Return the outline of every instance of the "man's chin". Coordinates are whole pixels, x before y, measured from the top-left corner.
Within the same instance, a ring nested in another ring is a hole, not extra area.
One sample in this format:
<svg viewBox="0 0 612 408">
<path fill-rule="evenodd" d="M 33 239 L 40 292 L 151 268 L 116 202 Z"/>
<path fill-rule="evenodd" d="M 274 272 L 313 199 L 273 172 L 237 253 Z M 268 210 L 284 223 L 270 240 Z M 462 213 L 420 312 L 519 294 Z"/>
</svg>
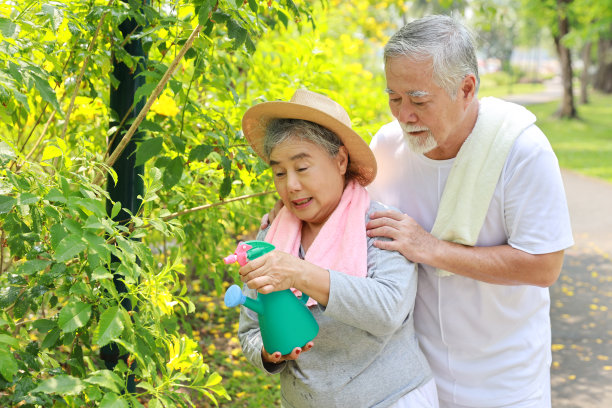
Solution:
<svg viewBox="0 0 612 408">
<path fill-rule="evenodd" d="M 404 133 L 404 136 L 411 151 L 417 154 L 425 154 L 431 151 L 437 147 L 437 144 L 435 140 L 431 135 L 426 136 L 424 140 L 420 137 L 417 137 Z"/>
</svg>

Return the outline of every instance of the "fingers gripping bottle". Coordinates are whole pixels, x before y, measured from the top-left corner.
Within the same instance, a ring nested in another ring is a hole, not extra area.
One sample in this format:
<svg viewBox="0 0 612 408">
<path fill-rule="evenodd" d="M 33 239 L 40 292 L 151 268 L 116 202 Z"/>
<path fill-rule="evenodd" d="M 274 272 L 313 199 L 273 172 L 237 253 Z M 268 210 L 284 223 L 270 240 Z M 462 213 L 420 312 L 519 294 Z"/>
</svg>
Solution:
<svg viewBox="0 0 612 408">
<path fill-rule="evenodd" d="M 311 312 L 306 305 L 308 298 L 307 294 L 302 294 L 301 298 L 297 298 L 292 291 L 288 289 L 267 294 L 258 293 L 256 299 L 245 296 L 238 285 L 232 285 L 227 289 L 224 300 L 227 307 L 233 307 L 241 304 L 257 313 L 261 334 L 266 351 L 272 353 L 279 351 L 283 355 L 291 353 L 295 347 L 302 347 L 307 343 L 315 338 L 318 333 L 319 327 Z M 262 241 L 253 240 L 239 243 L 234 253 L 224 258 L 226 264 L 237 262 L 242 266 L 249 261 L 257 258 L 275 249 L 272 244 Z"/>
</svg>

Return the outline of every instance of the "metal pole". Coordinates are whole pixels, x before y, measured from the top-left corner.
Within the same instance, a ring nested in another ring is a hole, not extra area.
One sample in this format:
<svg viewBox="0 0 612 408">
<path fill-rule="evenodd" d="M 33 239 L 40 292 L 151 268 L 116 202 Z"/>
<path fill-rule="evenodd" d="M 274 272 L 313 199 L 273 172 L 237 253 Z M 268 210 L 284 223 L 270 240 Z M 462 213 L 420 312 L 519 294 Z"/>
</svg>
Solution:
<svg viewBox="0 0 612 408">
<path fill-rule="evenodd" d="M 133 104 L 136 90 L 145 83 L 144 76 L 138 76 L 146 67 L 147 56 L 145 53 L 140 39 L 135 40 L 131 39 L 123 46 L 126 52 L 137 59 L 138 63 L 135 69 L 131 69 L 122 62 L 116 60 L 114 55 L 112 56 L 113 64 L 113 74 L 120 84 L 115 88 L 111 86 L 110 93 L 110 108 L 115 111 L 118 121 L 111 121 L 110 127 L 118 126 L 120 122 L 130 110 Z M 136 133 L 127 146 L 113 167 L 117 175 L 117 185 L 109 175 L 107 182 L 107 189 L 112 200 L 121 202 L 123 208 L 129 210 L 132 214 L 136 214 L 140 207 L 142 201 L 138 197 L 144 194 L 143 182 L 141 176 L 144 170 L 144 165 L 135 166 L 135 158 L 136 143 L 142 139 L 142 133 Z M 126 360 L 128 356 L 120 356 L 119 349 L 115 342 L 101 348 L 101 357 L 105 362 L 106 367 L 111 370 L 115 367 L 120 358 Z M 135 21 L 130 19 L 121 23 L 119 27 L 124 39 L 143 30 Z M 116 289 L 121 293 L 126 293 L 127 289 L 120 274 L 114 273 L 113 278 Z M 124 125 L 110 146 L 110 152 L 113 152 L 126 130 Z M 144 105 L 144 99 L 136 105 L 129 115 L 128 120 L 136 117 Z M 126 392 L 135 393 L 135 386 L 134 375 L 129 375 Z M 122 210 L 114 219 L 120 222 L 125 222 L 130 219 L 128 213 Z M 130 311 L 134 308 L 129 299 L 124 299 L 122 305 L 126 310 Z M 107 214 L 111 214 L 112 205 L 110 200 L 107 204 Z M 112 263 L 119 262 L 119 259 L 113 256 L 111 260 Z M 142 0 L 142 4 L 146 4 L 147 0 Z M 127 0 L 122 0 L 127 4 Z"/>
</svg>

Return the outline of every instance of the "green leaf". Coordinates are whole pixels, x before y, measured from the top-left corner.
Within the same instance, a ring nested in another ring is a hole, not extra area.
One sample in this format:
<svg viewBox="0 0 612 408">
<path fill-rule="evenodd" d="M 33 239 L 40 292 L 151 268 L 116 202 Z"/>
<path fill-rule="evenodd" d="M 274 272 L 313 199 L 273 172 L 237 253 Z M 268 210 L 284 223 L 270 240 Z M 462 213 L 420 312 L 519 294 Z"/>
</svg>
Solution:
<svg viewBox="0 0 612 408">
<path fill-rule="evenodd" d="M 12 38 L 17 36 L 15 35 L 19 33 L 19 31 L 20 27 L 9 19 L 1 17 L 0 18 L 0 31 L 4 37 Z"/>
<path fill-rule="evenodd" d="M 33 204 L 37 203 L 39 198 L 35 195 L 31 193 L 24 193 L 20 194 L 19 199 L 19 205 L 26 205 Z"/>
<path fill-rule="evenodd" d="M 54 321 L 47 319 L 40 319 L 33 322 L 32 326 L 41 333 L 47 333 L 52 329 L 56 327 L 56 323 Z"/>
<path fill-rule="evenodd" d="M 139 130 L 146 130 L 155 133 L 160 133 L 164 131 L 164 130 L 160 125 L 155 122 L 148 120 L 143 120 L 143 121 L 139 126 Z"/>
<path fill-rule="evenodd" d="M 103 266 L 99 266 L 93 270 L 91 276 L 91 280 L 93 281 L 100 280 L 113 279 L 113 275 L 104 267 Z"/>
<path fill-rule="evenodd" d="M 118 215 L 121 210 L 122 206 L 120 201 L 118 201 L 114 203 L 111 211 L 111 219 L 113 219 Z"/>
<path fill-rule="evenodd" d="M 228 196 L 231 192 L 232 180 L 231 176 L 227 175 L 224 179 L 220 188 L 219 196 L 222 199 Z"/>
<path fill-rule="evenodd" d="M 239 22 L 233 19 L 229 19 L 226 25 L 229 37 L 234 40 L 233 48 L 236 49 L 242 45 L 246 39 L 247 34 L 247 30 L 241 26 Z"/>
<path fill-rule="evenodd" d="M 38 272 L 43 271 L 51 264 L 51 261 L 35 259 L 33 260 L 28 260 L 17 269 L 19 274 L 28 276 Z"/>
<path fill-rule="evenodd" d="M 52 188 L 47 194 L 44 198 L 44 199 L 49 201 L 51 202 L 55 202 L 66 203 L 67 201 L 61 191 L 56 188 Z"/>
<path fill-rule="evenodd" d="M 186 142 L 182 139 L 176 136 L 172 136 L 172 141 L 178 152 L 182 153 L 186 152 L 185 151 Z"/>
<path fill-rule="evenodd" d="M 217 2 L 216 0 L 205 0 L 202 5 L 198 11 L 198 16 L 199 24 L 201 25 L 205 25 L 209 19 L 209 16 Z"/>
<path fill-rule="evenodd" d="M 98 326 L 94 333 L 93 339 L 94 343 L 101 347 L 109 343 L 113 340 L 118 339 L 124 329 L 124 325 L 122 321 L 121 314 L 118 306 L 115 306 L 108 309 L 101 314 Z"/>
<path fill-rule="evenodd" d="M 57 246 L 56 250 L 55 259 L 59 262 L 65 262 L 73 258 L 83 251 L 87 248 L 87 244 L 83 241 L 81 237 L 76 235 L 68 235 L 62 239 Z"/>
<path fill-rule="evenodd" d="M 61 108 L 58 102 L 55 92 L 51 87 L 46 79 L 42 78 L 37 75 L 31 75 L 35 82 L 35 86 L 43 100 L 51 104 L 55 108 L 58 113 L 62 112 Z"/>
<path fill-rule="evenodd" d="M 0 214 L 4 214 L 10 212 L 16 202 L 16 199 L 12 197 L 8 196 L 1 195 L 0 198 Z"/>
<path fill-rule="evenodd" d="M 16 349 L 19 345 L 19 341 L 15 338 L 11 336 L 4 334 L 0 334 L 0 343 L 2 343 L 7 344 L 12 346 Z"/>
<path fill-rule="evenodd" d="M 0 346 L 0 373 L 5 380 L 9 382 L 13 382 L 13 377 L 18 371 L 18 366 L 13 355 L 7 348 Z"/>
<path fill-rule="evenodd" d="M 288 26 L 288 21 L 289 21 L 288 17 L 285 13 L 280 10 L 277 10 L 277 16 L 281 22 L 282 22 L 286 29 Z"/>
<path fill-rule="evenodd" d="M 42 12 L 47 15 L 48 15 L 53 31 L 57 31 L 63 20 L 63 15 L 61 11 L 49 4 L 44 4 L 42 7 Z"/>
<path fill-rule="evenodd" d="M 86 382 L 90 384 L 97 385 L 110 390 L 117 393 L 121 393 L 121 389 L 123 385 L 121 379 L 118 375 L 113 372 L 109 370 L 101 370 L 92 372 L 88 378 L 84 380 Z"/>
<path fill-rule="evenodd" d="M 60 328 L 59 327 L 55 327 L 46 335 L 42 343 L 41 344 L 41 349 L 45 349 L 53 347 L 57 342 L 59 339 L 61 332 Z"/>
<path fill-rule="evenodd" d="M 2 141 L 0 141 L 0 165 L 4 165 L 10 161 L 15 159 L 16 155 L 13 149 L 6 142 Z"/>
<path fill-rule="evenodd" d="M 62 309 L 59 314 L 58 323 L 59 328 L 65 333 L 73 332 L 79 328 L 85 326 L 90 319 L 92 306 L 82 302 L 77 302 L 75 303 L 69 304 Z"/>
<path fill-rule="evenodd" d="M 137 88 L 137 89 L 134 96 L 134 104 L 137 104 L 145 96 L 147 100 L 157 85 L 157 83 L 145 83 Z"/>
<path fill-rule="evenodd" d="M 31 392 L 33 393 L 39 392 L 48 393 L 53 393 L 71 395 L 79 394 L 85 387 L 82 381 L 78 378 L 67 375 L 59 375 L 44 381 Z"/>
<path fill-rule="evenodd" d="M 255 13 L 257 13 L 258 10 L 258 6 L 256 0 L 248 0 L 248 3 L 251 10 Z"/>
<path fill-rule="evenodd" d="M 28 113 L 30 112 L 30 108 L 28 103 L 27 96 L 16 90 L 13 90 L 13 93 L 16 100 L 21 103 L 21 105 L 25 108 Z"/>
<path fill-rule="evenodd" d="M 3 309 L 11 305 L 18 299 L 20 292 L 20 288 L 15 286 L 5 287 L 0 288 L 0 309 Z"/>
<path fill-rule="evenodd" d="M 189 161 L 202 160 L 203 160 L 212 152 L 214 147 L 209 145 L 202 144 L 197 146 L 190 151 L 189 157 Z"/>
<path fill-rule="evenodd" d="M 138 145 L 136 154 L 136 158 L 135 167 L 143 164 L 150 159 L 158 155 L 161 151 L 163 147 L 163 137 L 157 137 L 146 140 Z"/>
<path fill-rule="evenodd" d="M 123 398 L 118 395 L 114 393 L 107 393 L 104 397 L 100 403 L 100 408 L 129 408 L 129 404 Z"/>
<path fill-rule="evenodd" d="M 176 185 L 180 181 L 183 171 L 183 162 L 181 157 L 175 157 L 166 167 L 163 177 L 163 182 L 164 188 L 169 189 Z"/>
</svg>

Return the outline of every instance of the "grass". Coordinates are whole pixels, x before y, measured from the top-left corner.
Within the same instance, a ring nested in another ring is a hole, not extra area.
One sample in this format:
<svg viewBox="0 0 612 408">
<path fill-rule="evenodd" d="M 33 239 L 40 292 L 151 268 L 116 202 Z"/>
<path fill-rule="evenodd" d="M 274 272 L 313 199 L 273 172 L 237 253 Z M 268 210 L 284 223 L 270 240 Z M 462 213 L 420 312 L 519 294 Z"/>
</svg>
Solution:
<svg viewBox="0 0 612 408">
<path fill-rule="evenodd" d="M 488 85 L 484 86 L 482 82 L 478 93 L 478 97 L 481 98 L 486 96 L 503 97 L 501 96 L 512 95 L 525 94 L 539 92 L 545 90 L 545 86 L 543 84 L 535 83 L 522 83 L 507 85 Z"/>
<path fill-rule="evenodd" d="M 537 117 L 537 124 L 547 136 L 559 160 L 560 166 L 586 175 L 599 178 L 612 183 L 612 95 L 608 95 L 592 92 L 590 104 L 578 105 L 579 120 L 560 119 L 554 115 L 559 107 L 559 102 L 534 105 L 528 107 Z"/>
<path fill-rule="evenodd" d="M 494 73 L 484 74 L 480 76 L 480 85 L 478 97 L 482 97 L 489 96 L 500 97 L 508 95 L 525 94 L 543 91 L 546 87 L 541 83 L 516 83 L 516 81 L 505 72 L 496 72 Z"/>
</svg>

